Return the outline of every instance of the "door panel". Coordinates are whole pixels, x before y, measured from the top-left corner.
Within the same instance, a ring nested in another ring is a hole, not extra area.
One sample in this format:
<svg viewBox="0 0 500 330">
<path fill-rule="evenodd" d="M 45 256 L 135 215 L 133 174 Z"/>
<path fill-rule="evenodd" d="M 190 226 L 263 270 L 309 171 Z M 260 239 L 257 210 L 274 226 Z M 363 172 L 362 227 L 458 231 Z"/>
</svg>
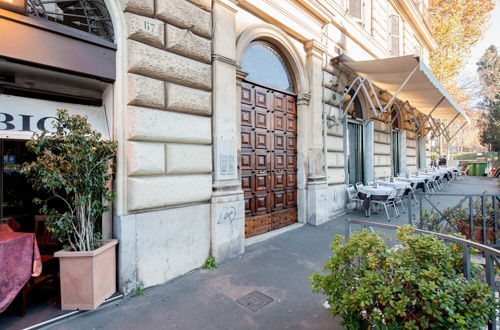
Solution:
<svg viewBox="0 0 500 330">
<path fill-rule="evenodd" d="M 296 136 L 297 121 L 296 114 L 295 97 L 245 82 L 242 83 L 241 145 L 241 155 L 242 185 L 245 197 L 245 236 L 248 237 L 256 235 L 297 222 L 297 210 L 296 189 L 297 185 Z"/>
</svg>

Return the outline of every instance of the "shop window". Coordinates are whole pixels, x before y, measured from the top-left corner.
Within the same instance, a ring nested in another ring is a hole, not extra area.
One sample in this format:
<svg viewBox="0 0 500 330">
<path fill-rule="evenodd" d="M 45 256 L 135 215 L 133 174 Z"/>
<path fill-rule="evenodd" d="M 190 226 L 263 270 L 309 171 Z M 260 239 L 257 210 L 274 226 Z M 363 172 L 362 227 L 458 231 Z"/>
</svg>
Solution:
<svg viewBox="0 0 500 330">
<path fill-rule="evenodd" d="M 397 15 L 390 15 L 389 24 L 390 24 L 389 37 L 390 47 L 390 51 L 393 56 L 399 56 L 400 54 L 400 25 L 399 16 Z"/>
<path fill-rule="evenodd" d="M 288 67 L 282 55 L 270 44 L 266 42 L 258 41 L 251 44 L 245 52 L 242 62 L 242 70 L 248 73 L 247 80 L 261 84 L 280 90 L 292 92 L 295 92 L 294 83 Z"/>
<path fill-rule="evenodd" d="M 27 0 L 27 15 L 37 17 L 82 31 L 108 40 L 113 42 L 114 36 L 112 22 L 104 0 L 63 0 L 51 1 Z"/>
</svg>

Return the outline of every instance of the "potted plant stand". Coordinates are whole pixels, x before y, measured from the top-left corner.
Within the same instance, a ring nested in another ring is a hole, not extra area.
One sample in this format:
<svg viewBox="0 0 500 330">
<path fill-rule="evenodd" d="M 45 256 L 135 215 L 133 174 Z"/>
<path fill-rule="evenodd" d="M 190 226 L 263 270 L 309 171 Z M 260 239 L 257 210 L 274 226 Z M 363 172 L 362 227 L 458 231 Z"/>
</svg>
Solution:
<svg viewBox="0 0 500 330">
<path fill-rule="evenodd" d="M 103 245 L 92 251 L 66 251 L 62 250 L 55 253 L 55 257 L 59 257 L 60 263 L 61 310 L 91 310 L 96 308 L 104 302 L 109 297 L 116 292 L 116 247 L 119 241 L 115 239 L 109 240 L 102 240 Z"/>
<path fill-rule="evenodd" d="M 493 243 L 495 238 L 494 228 L 490 226 L 486 226 L 486 238 L 487 242 L 485 243 L 483 240 L 483 230 L 482 226 L 474 225 L 474 237 L 472 237 L 470 227 L 470 223 L 465 221 L 456 221 L 457 228 L 461 234 L 475 242 L 482 244 Z"/>
</svg>

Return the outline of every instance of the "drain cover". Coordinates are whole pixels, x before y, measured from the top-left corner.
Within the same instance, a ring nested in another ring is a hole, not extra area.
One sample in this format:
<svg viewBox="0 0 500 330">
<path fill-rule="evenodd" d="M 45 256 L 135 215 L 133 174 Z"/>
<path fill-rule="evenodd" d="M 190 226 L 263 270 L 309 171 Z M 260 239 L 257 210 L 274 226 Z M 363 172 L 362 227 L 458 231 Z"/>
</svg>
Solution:
<svg viewBox="0 0 500 330">
<path fill-rule="evenodd" d="M 237 302 L 255 312 L 258 310 L 274 301 L 274 299 L 258 291 L 254 291 L 249 294 L 237 300 Z"/>
</svg>

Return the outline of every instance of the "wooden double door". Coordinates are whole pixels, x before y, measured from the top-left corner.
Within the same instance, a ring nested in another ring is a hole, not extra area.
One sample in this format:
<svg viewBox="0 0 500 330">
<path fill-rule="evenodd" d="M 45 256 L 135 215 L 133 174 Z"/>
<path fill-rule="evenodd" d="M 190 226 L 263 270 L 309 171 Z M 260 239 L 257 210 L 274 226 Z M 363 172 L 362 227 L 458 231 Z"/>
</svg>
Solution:
<svg viewBox="0 0 500 330">
<path fill-rule="evenodd" d="M 289 225 L 297 222 L 297 121 L 296 100 L 295 96 L 243 81 L 241 91 L 241 158 L 242 186 L 245 197 L 245 237 L 250 237 Z"/>
</svg>

